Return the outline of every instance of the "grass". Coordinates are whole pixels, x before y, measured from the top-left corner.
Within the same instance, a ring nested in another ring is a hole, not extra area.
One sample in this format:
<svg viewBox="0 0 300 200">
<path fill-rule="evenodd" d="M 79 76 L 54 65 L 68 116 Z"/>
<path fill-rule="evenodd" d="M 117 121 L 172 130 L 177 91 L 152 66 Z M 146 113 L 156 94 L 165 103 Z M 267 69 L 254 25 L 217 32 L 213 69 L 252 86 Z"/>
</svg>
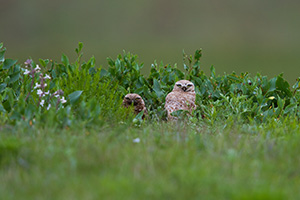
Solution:
<svg viewBox="0 0 300 200">
<path fill-rule="evenodd" d="M 201 50 L 196 50 L 194 56 L 184 54 L 184 72 L 174 66 L 153 64 L 149 76 L 144 76 L 141 72 L 143 65 L 138 63 L 137 56 L 125 52 L 114 60 L 108 57 L 108 69 L 96 67 L 94 56 L 87 62 L 81 60 L 82 42 L 75 51 L 78 57 L 74 63 L 70 63 L 68 57 L 62 54 L 61 63 L 47 59 L 39 61 L 41 68 L 32 60 L 27 60 L 25 66 L 12 59 L 4 58 L 5 49 L 0 42 L 0 83 L 0 199 L 146 199 L 252 199 L 299 199 L 300 165 L 299 153 L 300 149 L 300 77 L 292 87 L 281 74 L 271 79 L 259 74 L 253 77 L 246 73 L 217 75 L 212 66 L 210 75 L 205 75 L 200 66 Z M 165 97 L 172 89 L 175 82 L 182 79 L 192 80 L 196 87 L 196 101 L 197 109 L 188 115 L 178 112 L 178 122 L 166 122 L 166 113 L 164 109 Z M 145 101 L 150 116 L 144 121 L 139 115 L 134 116 L 130 109 L 126 109 L 121 106 L 123 97 L 131 91 L 140 94 Z"/>
<path fill-rule="evenodd" d="M 299 188 L 300 176 L 299 172 L 300 162 L 298 152 L 300 152 L 300 126 L 292 120 L 282 124 L 273 123 L 258 125 L 245 125 L 236 123 L 231 125 L 221 124 L 210 126 L 200 123 L 197 127 L 182 123 L 174 124 L 167 123 L 155 124 L 147 124 L 140 128 L 123 125 L 98 129 L 88 129 L 76 127 L 66 130 L 57 130 L 49 128 L 31 128 L 27 129 L 6 127 L 1 129 L 0 156 L 1 160 L 0 177 L 0 199 L 7 199 L 154 199 L 298 199 L 300 195 Z M 132 139 L 141 138 L 140 143 L 134 143 Z"/>
</svg>

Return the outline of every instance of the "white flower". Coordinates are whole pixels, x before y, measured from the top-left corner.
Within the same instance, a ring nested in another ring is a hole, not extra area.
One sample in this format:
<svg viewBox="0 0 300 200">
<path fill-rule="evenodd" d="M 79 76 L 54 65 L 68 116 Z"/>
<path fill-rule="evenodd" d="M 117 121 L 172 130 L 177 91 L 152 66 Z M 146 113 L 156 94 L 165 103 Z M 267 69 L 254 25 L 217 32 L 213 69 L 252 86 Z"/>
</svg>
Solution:
<svg viewBox="0 0 300 200">
<path fill-rule="evenodd" d="M 44 77 L 44 79 L 51 79 L 51 78 L 47 73 Z"/>
<path fill-rule="evenodd" d="M 38 66 L 40 65 L 36 65 L 35 71 L 36 70 L 38 72 L 42 69 Z"/>
<path fill-rule="evenodd" d="M 140 138 L 136 138 L 132 140 L 134 141 L 132 142 L 136 143 L 140 143 Z"/>
<path fill-rule="evenodd" d="M 43 106 L 45 102 L 45 100 L 41 100 L 40 104 L 43 108 Z"/>
<path fill-rule="evenodd" d="M 44 92 L 40 89 L 38 89 L 37 92 L 37 94 L 41 97 L 43 93 Z"/>
<path fill-rule="evenodd" d="M 49 104 L 47 108 L 48 111 L 51 107 L 51 104 Z"/>
<path fill-rule="evenodd" d="M 49 90 L 48 91 L 43 94 L 49 95 L 48 94 L 50 93 Z"/>
<path fill-rule="evenodd" d="M 58 94 L 54 96 L 57 98 L 60 96 Z"/>
<path fill-rule="evenodd" d="M 60 101 L 62 104 L 67 102 L 63 96 L 60 100 Z"/>
<path fill-rule="evenodd" d="M 36 84 L 34 88 L 34 89 L 42 87 L 41 86 L 41 85 L 37 83 Z"/>
<path fill-rule="evenodd" d="M 26 75 L 30 73 L 31 72 L 27 69 L 24 70 L 26 71 L 22 74 Z"/>
</svg>

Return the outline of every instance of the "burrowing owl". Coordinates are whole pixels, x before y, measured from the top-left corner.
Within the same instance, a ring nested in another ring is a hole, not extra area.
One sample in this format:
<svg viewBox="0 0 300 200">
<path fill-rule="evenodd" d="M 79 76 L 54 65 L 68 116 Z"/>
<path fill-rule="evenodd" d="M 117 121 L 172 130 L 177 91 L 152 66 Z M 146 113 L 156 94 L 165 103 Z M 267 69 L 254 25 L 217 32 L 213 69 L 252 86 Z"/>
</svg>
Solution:
<svg viewBox="0 0 300 200">
<path fill-rule="evenodd" d="M 145 106 L 145 104 L 142 98 L 138 94 L 134 93 L 130 93 L 125 96 L 123 100 L 123 106 L 127 108 L 131 106 L 132 104 L 134 107 L 134 112 L 136 115 L 142 111 L 144 111 L 143 118 L 142 116 L 143 120 L 147 114 L 147 110 Z"/>
<path fill-rule="evenodd" d="M 191 112 L 192 110 L 196 108 L 195 101 L 195 97 L 194 84 L 191 82 L 187 80 L 181 80 L 177 82 L 176 82 L 174 87 L 172 91 L 166 97 L 165 108 L 167 111 L 168 115 L 168 119 L 174 119 L 174 117 L 170 115 L 172 114 L 171 113 L 178 110 L 187 110 Z"/>
</svg>

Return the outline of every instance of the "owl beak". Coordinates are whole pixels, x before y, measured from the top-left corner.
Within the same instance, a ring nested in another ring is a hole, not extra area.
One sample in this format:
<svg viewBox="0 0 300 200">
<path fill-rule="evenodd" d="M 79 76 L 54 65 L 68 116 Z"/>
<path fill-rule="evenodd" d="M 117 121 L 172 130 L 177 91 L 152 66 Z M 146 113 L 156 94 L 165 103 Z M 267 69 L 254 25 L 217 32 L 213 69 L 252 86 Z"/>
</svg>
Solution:
<svg viewBox="0 0 300 200">
<path fill-rule="evenodd" d="M 187 90 L 187 87 L 183 86 L 182 89 L 184 92 Z"/>
</svg>

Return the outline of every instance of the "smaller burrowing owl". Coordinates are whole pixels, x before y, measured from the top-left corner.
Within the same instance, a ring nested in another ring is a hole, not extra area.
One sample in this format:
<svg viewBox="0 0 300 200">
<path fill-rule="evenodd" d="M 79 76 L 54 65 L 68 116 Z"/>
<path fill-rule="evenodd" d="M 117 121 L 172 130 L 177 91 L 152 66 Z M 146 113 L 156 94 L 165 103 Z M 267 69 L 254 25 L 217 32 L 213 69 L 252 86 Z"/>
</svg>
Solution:
<svg viewBox="0 0 300 200">
<path fill-rule="evenodd" d="M 176 82 L 174 87 L 172 91 L 166 96 L 165 108 L 167 111 L 169 121 L 171 119 L 177 119 L 172 116 L 171 115 L 172 112 L 179 110 L 187 110 L 191 112 L 192 110 L 196 108 L 195 101 L 195 97 L 196 95 L 194 89 L 194 84 L 191 82 L 187 80 L 181 80 L 177 82 Z"/>
<path fill-rule="evenodd" d="M 134 112 L 136 115 L 140 113 L 142 111 L 144 111 L 143 118 L 142 116 L 143 120 L 147 115 L 147 108 L 146 110 L 145 104 L 143 100 L 140 95 L 139 95 L 135 93 L 130 93 L 125 96 L 123 100 L 123 106 L 127 108 L 133 105 L 134 107 Z"/>
</svg>

